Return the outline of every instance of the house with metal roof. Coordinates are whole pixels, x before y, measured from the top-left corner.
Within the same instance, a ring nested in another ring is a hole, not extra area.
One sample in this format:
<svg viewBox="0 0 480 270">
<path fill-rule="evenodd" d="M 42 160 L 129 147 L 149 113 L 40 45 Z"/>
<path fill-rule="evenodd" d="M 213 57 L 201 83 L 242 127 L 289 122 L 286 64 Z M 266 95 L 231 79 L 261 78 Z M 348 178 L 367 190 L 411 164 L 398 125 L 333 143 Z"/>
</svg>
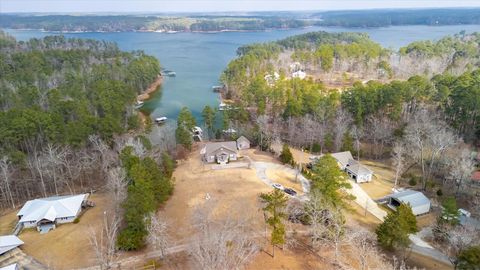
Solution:
<svg viewBox="0 0 480 270">
<path fill-rule="evenodd" d="M 350 177 L 358 183 L 370 182 L 372 180 L 373 172 L 367 167 L 354 159 L 350 151 L 343 152 L 335 153 L 330 154 L 336 159 L 341 170 L 345 171 Z"/>
<path fill-rule="evenodd" d="M 248 149 L 250 148 L 250 142 L 245 136 L 241 136 L 236 140 L 237 146 L 237 147 L 239 150 Z"/>
<path fill-rule="evenodd" d="M 221 164 L 226 164 L 227 162 L 237 160 L 238 158 L 237 142 L 233 141 L 228 141 L 224 142 L 219 142 L 207 143 L 204 147 L 200 152 L 204 160 L 209 163 L 213 163 L 215 162 Z"/>
<path fill-rule="evenodd" d="M 0 236 L 0 255 L 1 255 L 11 250 L 16 248 L 21 245 L 25 243 L 24 242 L 14 235 L 3 235 L 5 236 Z"/>
<path fill-rule="evenodd" d="M 429 213 L 431 205 L 430 201 L 422 192 L 411 190 L 405 190 L 400 192 L 394 193 L 388 196 L 389 200 L 388 205 L 390 209 L 396 210 L 398 206 L 403 203 L 404 204 L 408 204 L 412 209 L 413 214 L 418 216 L 424 214 Z"/>
<path fill-rule="evenodd" d="M 17 263 L 16 263 L 2 267 L 0 267 L 0 270 L 18 270 L 20 269 Z"/>
<path fill-rule="evenodd" d="M 82 208 L 86 206 L 87 202 L 88 194 L 83 194 L 79 195 L 56 196 L 27 201 L 17 214 L 19 221 L 19 225 L 28 228 L 37 227 L 37 230 L 43 233 L 55 228 L 57 224 L 73 222 L 81 212 Z"/>
</svg>

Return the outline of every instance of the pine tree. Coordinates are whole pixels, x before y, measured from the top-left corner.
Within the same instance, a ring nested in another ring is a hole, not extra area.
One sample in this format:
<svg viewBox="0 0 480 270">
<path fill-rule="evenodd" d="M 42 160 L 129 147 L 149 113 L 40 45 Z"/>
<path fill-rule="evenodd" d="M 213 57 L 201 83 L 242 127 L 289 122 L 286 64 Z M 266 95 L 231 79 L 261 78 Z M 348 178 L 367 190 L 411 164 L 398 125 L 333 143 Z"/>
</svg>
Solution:
<svg viewBox="0 0 480 270">
<path fill-rule="evenodd" d="M 293 156 L 287 144 L 284 144 L 282 148 L 282 151 L 279 157 L 280 157 L 281 162 L 285 164 L 289 164 L 293 166 L 294 165 L 294 161 Z"/>
<path fill-rule="evenodd" d="M 411 209 L 410 205 L 401 204 L 397 209 L 397 211 L 389 213 L 382 224 L 379 225 L 376 230 L 377 238 L 380 245 L 385 248 L 392 250 L 396 248 L 405 248 L 409 246 L 410 242 L 409 235 L 418 232 L 417 223 L 416 218 Z"/>
<path fill-rule="evenodd" d="M 288 201 L 288 199 L 282 191 L 278 189 L 274 189 L 271 193 L 263 193 L 259 196 L 264 204 L 263 211 L 268 213 L 270 215 L 266 219 L 266 223 L 272 228 L 271 237 L 271 242 L 273 249 L 273 257 L 274 255 L 275 245 L 284 244 L 285 242 L 285 228 L 284 221 L 287 215 L 284 210 Z"/>
<path fill-rule="evenodd" d="M 354 199 L 353 195 L 348 195 L 342 192 L 341 189 L 350 189 L 351 185 L 346 174 L 339 169 L 337 162 L 330 154 L 326 154 L 319 159 L 314 165 L 312 169 L 312 173 L 309 178 L 312 182 L 312 186 L 311 188 L 312 192 L 320 192 L 328 202 L 336 206 L 346 206 L 346 201 Z"/>
</svg>

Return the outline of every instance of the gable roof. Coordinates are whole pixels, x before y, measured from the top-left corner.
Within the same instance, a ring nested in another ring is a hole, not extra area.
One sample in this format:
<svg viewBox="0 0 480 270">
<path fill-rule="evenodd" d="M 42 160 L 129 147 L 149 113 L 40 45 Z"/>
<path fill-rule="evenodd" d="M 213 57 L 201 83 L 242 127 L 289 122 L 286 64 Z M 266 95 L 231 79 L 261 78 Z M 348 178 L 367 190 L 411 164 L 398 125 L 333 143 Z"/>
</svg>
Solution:
<svg viewBox="0 0 480 270">
<path fill-rule="evenodd" d="M 222 149 L 226 149 L 236 153 L 237 151 L 237 143 L 234 141 L 228 141 L 226 142 L 221 142 L 207 143 L 205 146 L 205 152 L 204 152 L 207 156 L 210 155 L 218 150 Z"/>
<path fill-rule="evenodd" d="M 45 198 L 38 199 L 27 201 L 20 211 L 17 214 L 17 216 L 21 216 L 20 222 L 33 221 L 38 221 L 44 219 L 48 220 L 53 221 L 58 218 L 76 216 L 81 207 L 82 203 L 86 198 L 87 194 L 80 194 L 82 195 L 77 195 L 57 196 Z"/>
<path fill-rule="evenodd" d="M 355 174 L 358 175 L 372 174 L 373 173 L 369 168 L 357 161 L 353 159 L 350 159 L 347 164 L 346 168 Z"/>
<path fill-rule="evenodd" d="M 346 152 L 332 153 L 331 156 L 334 157 L 340 164 L 341 162 L 342 167 L 346 166 L 348 164 L 349 160 L 354 160 L 352 154 L 349 152 L 351 151 L 344 151 Z"/>
<path fill-rule="evenodd" d="M 408 204 L 413 208 L 414 207 L 429 204 L 427 205 L 431 205 L 429 200 L 422 192 L 411 190 L 406 190 L 397 193 L 391 194 L 389 197 L 393 198 L 403 203 Z"/>
<path fill-rule="evenodd" d="M 244 136 L 241 136 L 235 141 L 239 142 L 243 141 L 249 143 L 251 142 Z"/>
<path fill-rule="evenodd" d="M 24 242 L 14 235 L 6 235 L 4 236 L 0 236 L 0 254 L 2 254 L 19 246 L 23 244 L 24 244 Z"/>
</svg>

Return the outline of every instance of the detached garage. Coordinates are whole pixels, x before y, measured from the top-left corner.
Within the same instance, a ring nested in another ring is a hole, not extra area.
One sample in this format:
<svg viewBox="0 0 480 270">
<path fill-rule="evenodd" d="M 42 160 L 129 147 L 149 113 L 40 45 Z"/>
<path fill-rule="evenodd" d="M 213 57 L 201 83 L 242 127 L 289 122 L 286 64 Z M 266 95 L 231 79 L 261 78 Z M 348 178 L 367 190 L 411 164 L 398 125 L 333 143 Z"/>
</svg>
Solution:
<svg viewBox="0 0 480 270">
<path fill-rule="evenodd" d="M 391 209 L 395 210 L 402 203 L 410 205 L 412 209 L 413 214 L 417 216 L 428 213 L 430 210 L 431 204 L 428 198 L 422 193 L 418 191 L 410 190 L 407 190 L 395 193 L 389 196 L 389 201 L 388 205 Z"/>
</svg>

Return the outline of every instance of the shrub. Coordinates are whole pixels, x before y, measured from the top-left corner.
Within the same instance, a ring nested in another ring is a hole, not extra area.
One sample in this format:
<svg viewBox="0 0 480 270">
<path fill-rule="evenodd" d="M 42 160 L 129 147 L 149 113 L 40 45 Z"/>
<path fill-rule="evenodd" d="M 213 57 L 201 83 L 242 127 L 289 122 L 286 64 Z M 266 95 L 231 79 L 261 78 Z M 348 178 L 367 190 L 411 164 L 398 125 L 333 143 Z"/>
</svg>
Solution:
<svg viewBox="0 0 480 270">
<path fill-rule="evenodd" d="M 280 161 L 285 164 L 288 164 L 293 165 L 294 163 L 293 156 L 287 144 L 284 144 L 282 150 L 282 151 L 280 155 Z"/>
<path fill-rule="evenodd" d="M 443 193 L 442 189 L 438 189 L 436 193 L 438 197 L 439 196 L 442 196 L 443 194 Z"/>
<path fill-rule="evenodd" d="M 73 222 L 75 224 L 79 223 L 80 222 L 80 218 L 78 217 L 76 217 Z"/>
<path fill-rule="evenodd" d="M 312 151 L 313 153 L 317 153 L 321 151 L 321 145 L 318 143 L 314 143 L 312 146 Z"/>
<path fill-rule="evenodd" d="M 415 177 L 412 177 L 408 182 L 409 185 L 412 186 L 416 186 L 417 185 L 417 181 Z"/>
</svg>

